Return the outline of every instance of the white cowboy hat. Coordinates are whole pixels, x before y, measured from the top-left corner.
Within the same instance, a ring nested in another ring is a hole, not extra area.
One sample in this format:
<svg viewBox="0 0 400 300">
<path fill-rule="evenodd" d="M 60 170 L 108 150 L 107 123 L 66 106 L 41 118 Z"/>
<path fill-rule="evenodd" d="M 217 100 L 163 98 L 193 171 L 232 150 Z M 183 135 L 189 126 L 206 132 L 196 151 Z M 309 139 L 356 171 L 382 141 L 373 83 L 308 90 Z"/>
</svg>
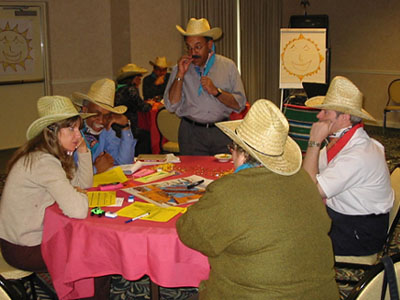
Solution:
<svg viewBox="0 0 400 300">
<path fill-rule="evenodd" d="M 214 40 L 218 39 L 222 35 L 222 31 L 221 28 L 217 27 L 211 29 L 208 20 L 204 18 L 198 19 L 192 18 L 187 22 L 186 32 L 181 26 L 177 25 L 176 26 L 177 29 L 182 35 L 187 36 L 201 36 L 210 37 Z"/>
<path fill-rule="evenodd" d="M 117 77 L 117 81 L 139 74 L 144 74 L 148 72 L 147 69 L 138 66 L 135 64 L 131 63 L 122 67 L 119 71 Z"/>
<path fill-rule="evenodd" d="M 362 108 L 363 95 L 357 87 L 348 79 L 344 77 L 340 76 L 336 76 L 331 82 L 327 92 L 326 96 L 319 96 L 313 97 L 306 101 L 305 105 L 309 107 L 328 110 L 332 110 L 348 114 L 359 117 L 363 119 L 369 120 L 376 121 L 375 118 Z"/>
<path fill-rule="evenodd" d="M 72 99 L 75 104 L 79 106 L 83 106 L 83 101 L 86 100 L 91 102 L 111 112 L 118 114 L 123 114 L 127 109 L 127 107 L 123 105 L 114 107 L 115 88 L 115 84 L 113 80 L 105 78 L 97 81 L 92 84 L 87 94 L 85 94 L 78 92 L 74 92 L 72 95 Z"/>
<path fill-rule="evenodd" d="M 253 104 L 243 120 L 228 121 L 215 124 L 236 143 L 268 169 L 275 173 L 287 176 L 292 175 L 298 172 L 302 163 L 302 155 L 300 147 L 293 139 L 288 136 L 289 129 L 289 125 L 287 120 L 277 106 L 269 100 L 264 99 L 260 99 Z"/>
<path fill-rule="evenodd" d="M 69 98 L 62 96 L 54 96 L 46 96 L 39 98 L 37 103 L 37 107 L 39 118 L 32 123 L 27 130 L 26 135 L 27 139 L 29 140 L 33 138 L 39 134 L 44 128 L 52 124 L 72 117 L 79 116 L 84 119 L 96 114 L 94 113 L 79 113 Z"/>
<path fill-rule="evenodd" d="M 156 66 L 163 69 L 167 68 L 171 66 L 171 63 L 167 61 L 165 56 L 161 57 L 156 57 L 155 61 L 154 62 L 150 61 L 149 62 L 152 66 Z"/>
</svg>

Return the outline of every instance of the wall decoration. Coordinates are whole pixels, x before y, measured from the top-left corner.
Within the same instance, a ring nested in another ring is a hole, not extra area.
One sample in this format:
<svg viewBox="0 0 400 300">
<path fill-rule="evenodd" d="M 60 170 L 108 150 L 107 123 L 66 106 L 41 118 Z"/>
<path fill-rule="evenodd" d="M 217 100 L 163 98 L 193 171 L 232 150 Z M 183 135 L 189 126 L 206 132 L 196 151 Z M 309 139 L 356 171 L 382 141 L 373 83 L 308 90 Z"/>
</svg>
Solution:
<svg viewBox="0 0 400 300">
<path fill-rule="evenodd" d="M 309 82 L 326 83 L 326 29 L 288 29 L 281 29 L 280 60 L 280 88 L 302 88 L 302 82 Z"/>
</svg>

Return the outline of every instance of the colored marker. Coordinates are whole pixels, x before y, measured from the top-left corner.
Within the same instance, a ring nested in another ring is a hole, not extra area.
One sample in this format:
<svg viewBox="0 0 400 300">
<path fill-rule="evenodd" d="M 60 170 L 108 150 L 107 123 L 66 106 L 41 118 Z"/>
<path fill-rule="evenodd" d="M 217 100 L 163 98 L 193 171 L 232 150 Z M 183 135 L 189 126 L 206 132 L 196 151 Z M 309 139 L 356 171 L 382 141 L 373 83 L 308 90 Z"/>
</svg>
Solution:
<svg viewBox="0 0 400 300">
<path fill-rule="evenodd" d="M 145 213 L 136 217 L 133 218 L 129 220 L 125 221 L 125 223 L 129 223 L 136 220 L 140 219 L 149 215 L 148 211 L 147 213 Z"/>
</svg>

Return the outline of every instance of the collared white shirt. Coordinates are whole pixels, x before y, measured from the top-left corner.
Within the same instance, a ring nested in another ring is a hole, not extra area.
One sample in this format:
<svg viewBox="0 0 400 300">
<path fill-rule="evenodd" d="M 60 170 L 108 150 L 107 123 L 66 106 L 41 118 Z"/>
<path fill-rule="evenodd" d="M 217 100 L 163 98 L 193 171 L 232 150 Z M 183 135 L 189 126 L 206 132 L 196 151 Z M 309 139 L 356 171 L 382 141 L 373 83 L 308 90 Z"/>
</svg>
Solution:
<svg viewBox="0 0 400 300">
<path fill-rule="evenodd" d="M 328 164 L 327 159 L 326 147 L 322 149 L 319 158 L 319 174 L 317 174 L 317 180 L 327 197 L 326 205 L 337 212 L 342 214 L 353 215 L 381 214 L 389 212 L 393 204 L 394 197 L 394 193 L 391 187 L 389 170 L 385 159 L 384 148 L 381 144 L 367 135 L 363 128 L 359 128 L 340 152 Z"/>
</svg>

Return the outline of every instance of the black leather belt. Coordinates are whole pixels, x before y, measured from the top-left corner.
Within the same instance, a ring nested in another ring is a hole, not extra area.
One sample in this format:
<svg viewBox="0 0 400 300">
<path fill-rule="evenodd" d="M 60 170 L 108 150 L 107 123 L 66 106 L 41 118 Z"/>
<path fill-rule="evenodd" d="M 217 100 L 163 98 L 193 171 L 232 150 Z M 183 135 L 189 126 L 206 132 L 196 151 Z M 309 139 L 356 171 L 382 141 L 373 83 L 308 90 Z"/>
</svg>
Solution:
<svg viewBox="0 0 400 300">
<path fill-rule="evenodd" d="M 215 123 L 200 123 L 192 120 L 186 117 L 182 117 L 183 120 L 184 118 L 184 120 L 192 125 L 198 126 L 200 127 L 211 128 L 216 127 Z M 225 121 L 228 119 L 225 119 L 219 122 Z"/>
</svg>

